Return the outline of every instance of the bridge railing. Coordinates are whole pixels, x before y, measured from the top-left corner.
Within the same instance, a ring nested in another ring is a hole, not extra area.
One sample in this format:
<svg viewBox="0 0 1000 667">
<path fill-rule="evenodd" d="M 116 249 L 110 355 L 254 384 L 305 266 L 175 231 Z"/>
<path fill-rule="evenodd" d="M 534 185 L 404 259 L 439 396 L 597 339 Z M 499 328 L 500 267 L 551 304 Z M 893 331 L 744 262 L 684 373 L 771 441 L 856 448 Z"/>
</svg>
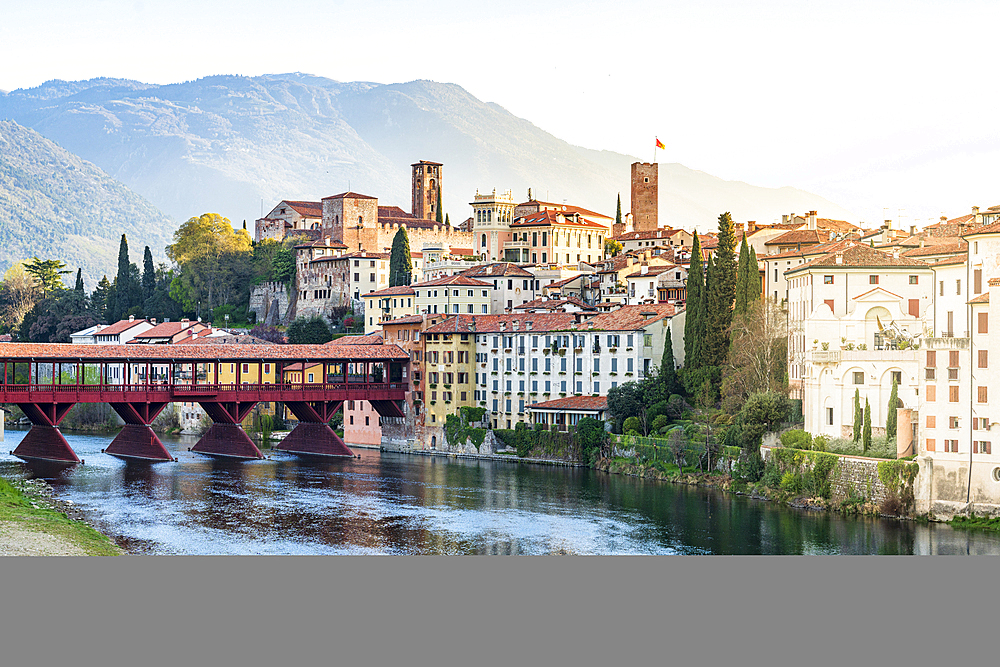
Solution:
<svg viewBox="0 0 1000 667">
<path fill-rule="evenodd" d="M 64 392 L 90 393 L 95 392 L 122 393 L 159 393 L 192 394 L 246 392 L 319 391 L 406 391 L 410 389 L 407 382 L 357 382 L 351 381 L 334 383 L 226 383 L 172 384 L 164 382 L 157 383 L 125 384 L 0 384 L 0 392 L 19 394 Z"/>
</svg>

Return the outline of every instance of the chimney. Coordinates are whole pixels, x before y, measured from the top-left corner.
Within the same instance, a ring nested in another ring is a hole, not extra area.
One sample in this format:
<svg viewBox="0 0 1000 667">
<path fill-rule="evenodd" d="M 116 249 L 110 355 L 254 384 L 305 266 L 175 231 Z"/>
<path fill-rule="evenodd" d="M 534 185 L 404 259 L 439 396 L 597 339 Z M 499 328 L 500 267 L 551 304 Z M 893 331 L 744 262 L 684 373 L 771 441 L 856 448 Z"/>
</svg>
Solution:
<svg viewBox="0 0 1000 667">
<path fill-rule="evenodd" d="M 648 273 L 649 268 L 648 264 L 644 263 L 643 263 L 640 268 L 640 275 L 647 275 Z"/>
<path fill-rule="evenodd" d="M 134 315 L 130 315 L 128 318 L 129 323 L 130 322 L 133 322 L 135 319 Z"/>
<path fill-rule="evenodd" d="M 519 330 L 519 321 L 513 318 L 512 323 L 512 330 L 517 331 Z"/>
<path fill-rule="evenodd" d="M 979 215 L 979 207 L 977 206 L 973 206 L 972 209 L 972 213 L 975 217 L 975 215 Z"/>
<path fill-rule="evenodd" d="M 156 319 L 154 318 L 150 318 L 149 321 L 151 324 L 155 326 L 156 324 Z"/>
<path fill-rule="evenodd" d="M 789 216 L 784 214 L 782 216 L 782 221 L 781 219 L 782 224 L 786 224 L 790 221 L 788 220 Z"/>
<path fill-rule="evenodd" d="M 916 227 L 915 225 L 911 225 L 910 228 L 910 234 L 911 236 L 916 234 Z"/>
<path fill-rule="evenodd" d="M 835 263 L 838 265 L 842 265 L 843 263 L 844 258 L 844 254 L 841 250 L 841 252 L 837 252 L 835 256 Z"/>
<path fill-rule="evenodd" d="M 882 227 L 883 229 L 887 230 L 891 229 L 891 220 L 884 220 L 884 223 Z"/>
<path fill-rule="evenodd" d="M 899 246 L 894 246 L 893 249 L 893 255 L 894 259 L 899 259 L 900 251 L 900 250 Z"/>
<path fill-rule="evenodd" d="M 808 216 L 808 230 L 816 230 L 817 226 L 817 211 L 813 210 L 814 211 L 809 211 Z"/>
</svg>

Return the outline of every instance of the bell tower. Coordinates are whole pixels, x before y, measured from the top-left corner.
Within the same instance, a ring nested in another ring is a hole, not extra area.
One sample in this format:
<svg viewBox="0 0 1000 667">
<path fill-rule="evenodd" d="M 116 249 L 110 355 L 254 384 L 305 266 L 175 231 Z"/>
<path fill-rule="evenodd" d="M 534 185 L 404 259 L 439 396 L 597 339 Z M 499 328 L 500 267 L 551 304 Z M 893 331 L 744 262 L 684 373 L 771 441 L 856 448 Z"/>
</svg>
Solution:
<svg viewBox="0 0 1000 667">
<path fill-rule="evenodd" d="M 443 164 L 422 160 L 411 165 L 412 171 L 412 193 L 411 212 L 414 217 L 427 220 L 437 220 L 437 207 L 442 185 L 442 170 Z"/>
</svg>

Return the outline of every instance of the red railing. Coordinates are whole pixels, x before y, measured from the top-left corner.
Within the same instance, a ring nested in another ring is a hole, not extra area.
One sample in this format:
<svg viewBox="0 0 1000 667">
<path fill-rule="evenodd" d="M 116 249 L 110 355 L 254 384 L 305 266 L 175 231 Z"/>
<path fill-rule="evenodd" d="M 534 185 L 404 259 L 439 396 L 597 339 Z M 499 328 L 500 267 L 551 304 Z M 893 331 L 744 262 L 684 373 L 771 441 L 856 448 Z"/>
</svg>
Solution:
<svg viewBox="0 0 1000 667">
<path fill-rule="evenodd" d="M 404 392 L 409 389 L 407 381 L 395 382 L 349 382 L 327 383 L 281 383 L 275 384 L 237 383 L 173 384 L 163 383 L 75 385 L 67 384 L 35 384 L 31 385 L 17 384 L 0 384 L 0 395 L 4 394 L 27 398 L 34 393 L 53 394 L 126 394 L 130 395 L 151 394 L 162 399 L 236 393 L 240 394 L 280 396 L 285 393 L 356 393 L 363 401 L 362 394 L 392 391 Z"/>
</svg>

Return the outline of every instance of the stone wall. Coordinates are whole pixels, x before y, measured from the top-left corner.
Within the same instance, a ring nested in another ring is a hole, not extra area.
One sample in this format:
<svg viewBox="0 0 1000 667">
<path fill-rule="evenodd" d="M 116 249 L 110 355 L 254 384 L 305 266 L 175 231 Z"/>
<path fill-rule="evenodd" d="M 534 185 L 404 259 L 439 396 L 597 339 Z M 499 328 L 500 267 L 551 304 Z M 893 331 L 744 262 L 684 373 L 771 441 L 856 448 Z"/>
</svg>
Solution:
<svg viewBox="0 0 1000 667">
<path fill-rule="evenodd" d="M 877 467 L 880 460 L 862 457 L 838 456 L 839 460 L 835 476 L 831 476 L 831 500 L 838 501 L 848 498 L 852 493 L 856 496 L 863 495 L 868 502 L 880 503 L 886 498 L 887 490 L 879 479 Z M 763 447 L 761 451 L 765 461 L 769 459 L 771 451 L 771 447 Z"/>
<path fill-rule="evenodd" d="M 249 302 L 249 309 L 256 313 L 257 323 L 275 325 L 285 323 L 289 312 L 290 302 L 287 289 L 284 283 L 272 282 L 267 282 L 254 287 L 251 292 Z"/>
</svg>

